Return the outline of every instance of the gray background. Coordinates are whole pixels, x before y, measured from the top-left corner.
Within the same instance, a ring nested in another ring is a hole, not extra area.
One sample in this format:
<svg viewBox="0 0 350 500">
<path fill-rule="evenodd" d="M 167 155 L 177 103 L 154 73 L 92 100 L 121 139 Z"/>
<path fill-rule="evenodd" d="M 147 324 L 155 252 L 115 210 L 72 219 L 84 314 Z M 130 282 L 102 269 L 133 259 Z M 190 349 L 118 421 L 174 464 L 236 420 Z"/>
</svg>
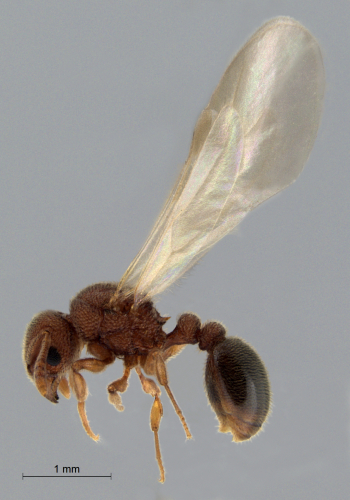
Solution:
<svg viewBox="0 0 350 500">
<path fill-rule="evenodd" d="M 349 69 L 350 1 L 343 1 L 97 1 L 3 2 L 0 9 L 1 105 L 0 191 L 1 221 L 1 498 L 35 499 L 40 498 L 167 499 L 346 499 L 350 493 L 349 250 Z M 24 329 L 34 313 L 48 308 L 67 311 L 69 299 L 80 289 L 94 282 L 119 279 L 144 241 L 187 154 L 194 125 L 232 56 L 261 24 L 276 15 L 290 15 L 304 24 L 318 39 L 324 52 L 327 86 L 324 115 L 316 143 L 304 172 L 293 186 L 255 211 L 243 222 L 236 234 L 221 241 L 178 287 L 160 297 L 158 308 L 163 315 L 172 315 L 169 329 L 174 327 L 176 315 L 191 309 L 203 319 L 218 319 L 226 325 L 231 335 L 239 335 L 256 347 L 268 367 L 274 395 L 273 412 L 263 432 L 251 442 L 235 445 L 227 434 L 217 433 L 217 422 L 206 401 L 202 383 L 205 355 L 192 345 L 168 365 L 171 386 L 196 439 L 186 443 L 183 431 L 165 393 L 160 438 L 167 475 L 165 485 L 159 485 L 149 418 L 152 399 L 143 393 L 135 373 L 123 398 L 125 413 L 117 413 L 107 401 L 106 386 L 122 374 L 121 360 L 100 375 L 86 374 L 90 392 L 86 410 L 93 430 L 102 436 L 97 445 L 83 431 L 73 399 L 51 406 L 26 378 L 21 359 L 21 345 Z M 80 466 L 80 474 L 113 474 L 113 479 L 21 479 L 22 474 L 54 474 L 56 466 Z"/>
</svg>

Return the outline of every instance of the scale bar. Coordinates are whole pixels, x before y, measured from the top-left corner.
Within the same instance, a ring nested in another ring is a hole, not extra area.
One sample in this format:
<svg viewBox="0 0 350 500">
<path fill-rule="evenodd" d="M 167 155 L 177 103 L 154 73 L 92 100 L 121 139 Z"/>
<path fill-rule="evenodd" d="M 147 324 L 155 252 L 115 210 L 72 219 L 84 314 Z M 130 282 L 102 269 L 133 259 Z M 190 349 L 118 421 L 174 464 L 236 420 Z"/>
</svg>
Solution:
<svg viewBox="0 0 350 500">
<path fill-rule="evenodd" d="M 78 474 L 74 475 L 66 474 L 68 475 L 24 475 L 22 472 L 22 480 L 25 478 L 45 478 L 43 477 L 51 478 L 55 478 L 57 477 L 62 478 L 73 477 L 92 478 L 108 478 L 112 479 L 112 473 L 109 475 L 82 475 Z"/>
</svg>

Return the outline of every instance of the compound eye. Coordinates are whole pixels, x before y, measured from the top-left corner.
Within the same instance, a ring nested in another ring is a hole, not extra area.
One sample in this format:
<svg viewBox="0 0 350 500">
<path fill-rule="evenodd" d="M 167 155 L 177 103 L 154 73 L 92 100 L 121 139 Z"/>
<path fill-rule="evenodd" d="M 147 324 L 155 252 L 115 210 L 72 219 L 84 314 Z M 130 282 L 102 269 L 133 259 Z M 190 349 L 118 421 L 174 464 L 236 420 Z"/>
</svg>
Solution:
<svg viewBox="0 0 350 500">
<path fill-rule="evenodd" d="M 56 348 L 51 346 L 49 349 L 47 357 L 47 364 L 49 364 L 51 366 L 57 366 L 59 365 L 61 361 L 61 357 L 57 349 Z"/>
</svg>

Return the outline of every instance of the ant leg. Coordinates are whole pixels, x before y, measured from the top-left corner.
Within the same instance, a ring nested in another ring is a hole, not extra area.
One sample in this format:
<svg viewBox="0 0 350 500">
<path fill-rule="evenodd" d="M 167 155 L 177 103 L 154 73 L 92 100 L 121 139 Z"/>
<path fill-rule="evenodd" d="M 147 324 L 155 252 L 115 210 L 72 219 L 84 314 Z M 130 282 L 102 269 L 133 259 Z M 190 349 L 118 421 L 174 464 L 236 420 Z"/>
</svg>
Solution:
<svg viewBox="0 0 350 500">
<path fill-rule="evenodd" d="M 128 379 L 130 375 L 131 368 L 125 365 L 123 376 L 115 381 L 109 384 L 107 389 L 108 393 L 108 399 L 111 404 L 119 411 L 124 411 L 124 407 L 122 404 L 121 395 L 120 397 L 119 392 L 125 392 L 128 386 Z"/>
<path fill-rule="evenodd" d="M 88 394 L 88 389 L 85 380 L 80 373 L 79 373 L 72 368 L 70 371 L 69 382 L 73 392 L 76 397 L 78 401 L 78 412 L 81 419 L 82 424 L 87 434 L 95 441 L 99 441 L 99 435 L 95 435 L 91 429 L 90 425 L 88 421 L 85 409 L 85 402 L 87 398 Z"/>
<path fill-rule="evenodd" d="M 97 373 L 103 371 L 109 364 L 113 363 L 115 359 L 115 355 L 109 350 L 97 343 L 92 343 L 88 345 L 87 352 L 96 357 L 92 358 L 86 358 L 80 359 L 74 362 L 72 366 L 77 372 L 84 369 L 92 372 Z"/>
<path fill-rule="evenodd" d="M 85 402 L 88 396 L 88 389 L 84 378 L 79 372 L 84 369 L 88 370 L 94 373 L 97 373 L 103 371 L 107 365 L 113 363 L 115 357 L 113 353 L 98 344 L 90 344 L 87 351 L 96 356 L 96 358 L 86 358 L 78 360 L 72 364 L 69 376 L 69 383 L 72 389 L 72 390 L 78 401 L 78 412 L 82 422 L 82 424 L 86 432 L 93 440 L 98 441 L 100 436 L 94 434 L 91 428 L 86 415 Z M 65 393 L 67 388 L 63 380 L 61 388 Z"/>
<path fill-rule="evenodd" d="M 164 387 L 172 403 L 176 413 L 180 420 L 184 429 L 187 439 L 192 439 L 192 436 L 187 424 L 184 416 L 180 408 L 177 403 L 168 383 L 168 377 L 165 362 L 163 356 L 165 355 L 158 352 L 155 356 L 155 374 L 159 383 Z M 170 348 L 171 355 L 173 356 L 174 348 Z M 176 351 L 175 355 L 178 353 Z"/>
<path fill-rule="evenodd" d="M 155 398 L 152 407 L 150 417 L 150 423 L 151 429 L 154 433 L 155 443 L 156 458 L 158 465 L 160 473 L 160 477 L 159 482 L 163 483 L 165 480 L 165 472 L 163 464 L 162 459 L 160 448 L 158 432 L 159 431 L 160 423 L 163 413 L 163 408 L 159 397 L 161 393 L 159 388 L 154 381 L 150 379 L 145 377 L 142 373 L 140 367 L 134 367 L 140 379 L 142 387 L 145 393 L 149 394 Z"/>
<path fill-rule="evenodd" d="M 174 330 L 166 336 L 166 340 L 161 353 L 153 357 L 148 355 L 145 368 L 149 374 L 155 374 L 159 383 L 163 385 L 183 426 L 187 439 L 191 439 L 192 437 L 184 416 L 174 397 L 168 383 L 168 377 L 165 363 L 168 359 L 177 355 L 182 349 L 182 345 L 187 344 L 194 344 L 198 343 L 198 339 L 201 329 L 201 322 L 198 316 L 192 313 L 185 313 L 179 317 L 177 324 Z"/>
<path fill-rule="evenodd" d="M 161 419 L 163 414 L 163 408 L 160 399 L 156 394 L 154 402 L 152 406 L 150 418 L 151 428 L 154 434 L 155 442 L 156 459 L 157 461 L 160 473 L 160 477 L 159 482 L 164 483 L 165 479 L 165 473 L 162 461 L 158 433 L 159 428 Z"/>
</svg>

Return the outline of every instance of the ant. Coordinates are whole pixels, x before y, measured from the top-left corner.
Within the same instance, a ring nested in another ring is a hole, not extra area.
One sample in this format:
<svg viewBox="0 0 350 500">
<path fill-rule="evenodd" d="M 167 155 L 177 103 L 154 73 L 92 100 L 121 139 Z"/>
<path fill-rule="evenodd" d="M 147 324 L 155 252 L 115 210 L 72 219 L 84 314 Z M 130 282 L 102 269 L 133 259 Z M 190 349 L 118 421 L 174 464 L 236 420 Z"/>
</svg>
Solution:
<svg viewBox="0 0 350 500">
<path fill-rule="evenodd" d="M 71 300 L 69 314 L 49 310 L 36 314 L 26 329 L 23 347 L 23 359 L 27 373 L 42 396 L 54 403 L 58 402 L 58 390 L 68 399 L 72 390 L 78 402 L 78 411 L 85 431 L 96 442 L 99 438 L 91 429 L 85 410 L 88 388 L 81 371 L 101 372 L 117 358 L 124 360 L 123 376 L 108 385 L 108 400 L 119 412 L 124 410 L 120 394 L 126 391 L 131 370 L 135 369 L 144 391 L 154 398 L 150 418 L 161 482 L 166 478 L 160 449 L 158 433 L 163 411 L 160 386 L 164 387 L 181 422 L 188 440 L 192 437 L 184 416 L 169 386 L 166 362 L 180 352 L 186 344 L 195 344 L 208 354 L 205 371 L 205 385 L 208 398 L 219 422 L 219 431 L 232 433 L 233 441 L 239 442 L 250 439 L 260 431 L 269 414 L 271 395 L 268 373 L 257 352 L 245 341 L 236 337 L 227 337 L 225 327 L 219 322 L 204 323 L 193 313 L 181 314 L 172 333 L 165 333 L 162 329 L 169 318 L 161 316 L 151 300 L 185 273 L 219 240 L 233 229 L 249 211 L 286 187 L 296 179 L 303 168 L 315 139 L 321 115 L 324 90 L 324 73 L 321 53 L 317 41 L 302 25 L 288 17 L 279 17 L 264 24 L 243 47 L 226 70 L 207 107 L 200 116 L 196 126 L 188 159 L 147 241 L 124 275 L 119 283 L 98 283 L 83 289 Z M 79 358 L 84 346 L 91 357 Z"/>
</svg>

